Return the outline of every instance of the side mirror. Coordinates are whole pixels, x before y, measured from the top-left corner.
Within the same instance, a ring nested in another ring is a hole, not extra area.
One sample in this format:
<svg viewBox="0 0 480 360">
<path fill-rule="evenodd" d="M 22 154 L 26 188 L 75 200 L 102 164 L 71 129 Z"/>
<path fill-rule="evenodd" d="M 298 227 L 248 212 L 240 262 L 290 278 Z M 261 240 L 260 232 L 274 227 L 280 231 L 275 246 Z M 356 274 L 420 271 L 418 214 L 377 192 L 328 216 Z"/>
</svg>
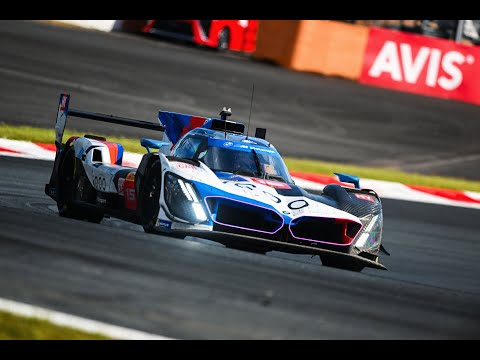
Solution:
<svg viewBox="0 0 480 360">
<path fill-rule="evenodd" d="M 264 128 L 256 128 L 255 137 L 258 138 L 265 139 L 266 137 L 266 129 Z"/>
</svg>

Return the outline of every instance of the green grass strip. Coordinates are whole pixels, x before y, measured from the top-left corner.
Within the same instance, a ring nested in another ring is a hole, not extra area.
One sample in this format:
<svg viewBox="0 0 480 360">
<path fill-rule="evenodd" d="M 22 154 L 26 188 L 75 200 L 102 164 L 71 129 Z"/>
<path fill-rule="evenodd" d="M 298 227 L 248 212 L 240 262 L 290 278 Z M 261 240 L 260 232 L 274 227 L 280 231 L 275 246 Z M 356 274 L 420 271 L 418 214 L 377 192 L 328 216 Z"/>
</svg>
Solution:
<svg viewBox="0 0 480 360">
<path fill-rule="evenodd" d="M 405 184 L 440 188 L 458 190 L 466 190 L 480 192 L 480 182 L 458 178 L 439 176 L 424 175 L 416 173 L 407 173 L 394 168 L 376 167 L 362 167 L 353 165 L 325 162 L 302 159 L 284 158 L 285 162 L 290 171 L 302 171 L 311 173 L 328 174 L 332 174 L 336 172 L 351 174 L 356 175 L 360 177 L 360 185 L 362 178 L 398 182 Z"/>
<path fill-rule="evenodd" d="M 0 138 L 5 138 L 15 140 L 20 140 L 44 143 L 49 143 L 53 144 L 55 140 L 55 131 L 52 126 L 52 129 L 38 128 L 27 126 L 13 126 L 0 123 Z M 104 134 L 95 133 L 95 135 L 106 137 L 109 141 L 121 143 L 126 151 L 141 153 L 145 153 L 145 149 L 140 144 L 139 139 L 135 139 L 123 137 L 115 137 Z M 86 133 L 79 131 L 66 129 L 63 136 L 64 143 L 70 136 L 82 136 Z"/>
<path fill-rule="evenodd" d="M 6 312 L 0 311 L 0 340 L 108 340 L 109 338 L 99 334 L 91 334 L 67 327 L 59 326 L 44 320 L 19 316 Z"/>
<path fill-rule="evenodd" d="M 480 181 L 474 181 L 458 178 L 424 175 L 416 173 L 408 173 L 394 168 L 364 167 L 346 164 L 332 163 L 313 160 L 300 159 L 285 157 L 284 159 L 290 171 L 300 171 L 323 174 L 333 174 L 333 172 L 339 172 L 352 174 L 364 178 L 398 182 L 408 184 L 434 187 L 458 190 L 467 190 L 480 192 Z M 26 126 L 13 126 L 0 123 L 0 138 L 6 138 L 18 140 L 47 143 L 53 143 L 55 136 L 54 129 L 37 128 Z M 145 149 L 139 145 L 139 139 L 135 139 L 123 137 L 113 137 L 106 134 L 95 134 L 106 137 L 110 141 L 122 143 L 126 151 L 141 153 L 145 153 Z M 67 129 L 64 134 L 64 140 L 73 135 L 83 135 L 82 132 Z"/>
</svg>

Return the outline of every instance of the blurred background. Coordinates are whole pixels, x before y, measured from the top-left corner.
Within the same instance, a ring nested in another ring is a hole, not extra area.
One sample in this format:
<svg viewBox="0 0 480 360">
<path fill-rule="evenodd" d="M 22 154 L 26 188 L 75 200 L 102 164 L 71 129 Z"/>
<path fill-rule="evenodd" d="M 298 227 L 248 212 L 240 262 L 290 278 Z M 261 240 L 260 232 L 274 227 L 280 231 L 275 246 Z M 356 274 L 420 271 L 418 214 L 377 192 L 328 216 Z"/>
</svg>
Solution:
<svg viewBox="0 0 480 360">
<path fill-rule="evenodd" d="M 480 93 L 472 89 L 471 80 L 477 73 L 475 62 L 476 45 L 480 43 L 479 34 L 480 20 L 342 20 L 338 21 L 322 20 L 118 20 L 114 26 L 115 30 L 145 34 L 183 41 L 218 50 L 246 54 L 256 60 L 268 61 L 293 70 L 310 72 L 356 80 L 362 83 L 425 95 L 480 104 Z M 460 58 L 450 52 L 460 52 Z M 389 42 L 396 43 L 393 48 Z M 472 66 L 466 67 L 464 63 Z"/>
<path fill-rule="evenodd" d="M 253 52 L 255 48 L 255 42 L 258 28 L 273 20 L 150 20 L 124 20 L 118 24 L 116 29 L 134 32 L 143 32 L 178 38 L 193 41 L 200 44 L 213 44 L 214 38 L 220 35 L 221 41 L 219 46 L 222 50 L 226 48 L 236 51 Z M 428 36 L 452 40 L 466 44 L 478 45 L 480 41 L 479 34 L 480 20 L 338 20 L 347 23 L 362 26 L 374 26 Z M 228 28 L 228 34 L 220 33 L 224 28 Z M 203 32 L 201 37 L 198 32 Z"/>
</svg>

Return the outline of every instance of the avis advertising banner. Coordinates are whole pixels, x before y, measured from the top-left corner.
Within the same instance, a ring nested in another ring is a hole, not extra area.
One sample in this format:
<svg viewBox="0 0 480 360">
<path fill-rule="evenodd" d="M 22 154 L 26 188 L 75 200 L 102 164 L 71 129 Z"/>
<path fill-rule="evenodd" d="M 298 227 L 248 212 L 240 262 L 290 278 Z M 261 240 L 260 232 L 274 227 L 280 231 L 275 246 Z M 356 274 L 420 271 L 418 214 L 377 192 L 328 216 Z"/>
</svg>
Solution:
<svg viewBox="0 0 480 360">
<path fill-rule="evenodd" d="M 454 41 L 418 35 L 378 28 L 371 28 L 365 54 L 363 67 L 359 81 L 366 84 L 437 97 L 453 99 L 480 104 L 480 48 L 456 43 Z"/>
</svg>

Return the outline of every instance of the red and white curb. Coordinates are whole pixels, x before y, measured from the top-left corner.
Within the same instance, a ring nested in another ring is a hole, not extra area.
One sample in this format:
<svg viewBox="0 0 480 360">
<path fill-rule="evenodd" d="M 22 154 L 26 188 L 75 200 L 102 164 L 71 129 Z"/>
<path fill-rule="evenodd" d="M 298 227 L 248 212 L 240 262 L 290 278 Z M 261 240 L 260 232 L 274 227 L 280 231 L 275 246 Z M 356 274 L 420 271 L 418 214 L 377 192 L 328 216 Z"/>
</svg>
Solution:
<svg viewBox="0 0 480 360">
<path fill-rule="evenodd" d="M 395 182 L 366 179 L 362 178 L 359 185 L 363 188 L 371 189 L 377 192 L 381 198 L 385 198 L 401 200 L 446 205 L 480 209 L 480 193 L 468 191 L 462 191 L 436 188 L 404 184 Z M 0 155 L 20 157 L 53 161 L 55 157 L 55 146 L 52 144 L 45 144 L 14 140 L 0 138 Z M 308 190 L 316 190 L 321 191 L 327 184 L 336 183 L 345 186 L 353 187 L 353 185 L 339 182 L 335 176 L 307 173 L 295 171 L 290 172 L 296 184 Z M 123 158 L 123 165 L 128 166 L 137 167 L 140 162 L 143 155 L 129 152 L 125 152 Z"/>
<path fill-rule="evenodd" d="M 0 155 L 1 155 L 34 159 L 54 161 L 56 149 L 54 144 L 34 143 L 26 141 L 13 140 L 2 138 L 0 138 Z M 129 152 L 124 152 L 122 164 L 125 166 L 138 167 L 139 164 L 143 155 Z"/>
<path fill-rule="evenodd" d="M 174 340 L 174 339 L 127 328 L 104 323 L 76 316 L 39 307 L 6 299 L 0 298 L 0 310 L 24 317 L 44 320 L 59 326 L 68 327 L 92 334 L 100 334 L 114 339 L 127 340 Z"/>
<path fill-rule="evenodd" d="M 462 191 L 404 184 L 395 182 L 367 179 L 360 178 L 360 185 L 362 189 L 371 189 L 377 192 L 381 198 L 385 198 L 408 201 L 454 206 L 474 208 L 480 209 L 480 193 L 468 191 Z M 296 184 L 306 189 L 313 190 L 321 190 L 327 185 L 333 183 L 341 184 L 342 186 L 353 187 L 353 185 L 339 182 L 336 177 L 327 175 L 314 174 L 291 171 L 291 174 Z"/>
</svg>

